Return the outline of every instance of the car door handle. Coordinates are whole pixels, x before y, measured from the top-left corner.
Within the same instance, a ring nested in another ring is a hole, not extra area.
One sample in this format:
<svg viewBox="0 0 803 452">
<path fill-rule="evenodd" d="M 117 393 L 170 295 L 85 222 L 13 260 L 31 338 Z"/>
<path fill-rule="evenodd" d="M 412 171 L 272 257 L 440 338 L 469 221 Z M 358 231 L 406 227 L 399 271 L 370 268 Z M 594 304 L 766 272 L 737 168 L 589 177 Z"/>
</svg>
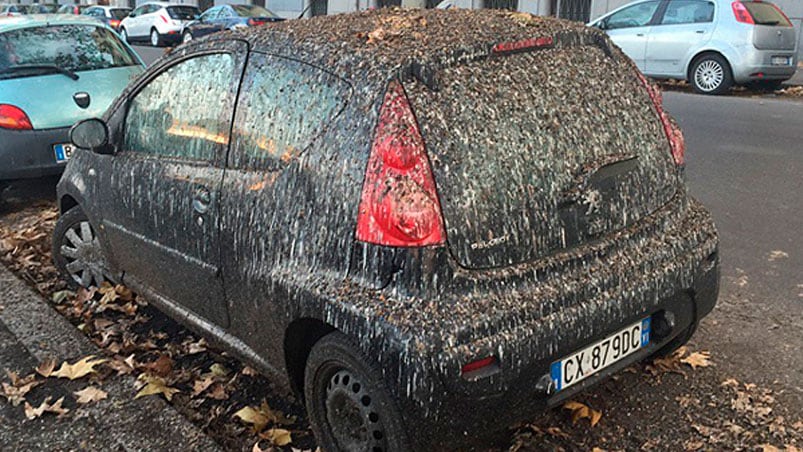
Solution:
<svg viewBox="0 0 803 452">
<path fill-rule="evenodd" d="M 207 187 L 201 186 L 196 189 L 192 204 L 194 211 L 201 215 L 205 214 L 208 210 L 211 203 L 211 193 Z"/>
<path fill-rule="evenodd" d="M 704 34 L 705 32 L 705 30 L 697 30 L 696 33 L 699 34 Z"/>
<path fill-rule="evenodd" d="M 643 37 L 646 35 L 642 33 L 639 33 L 635 36 L 639 37 Z"/>
</svg>

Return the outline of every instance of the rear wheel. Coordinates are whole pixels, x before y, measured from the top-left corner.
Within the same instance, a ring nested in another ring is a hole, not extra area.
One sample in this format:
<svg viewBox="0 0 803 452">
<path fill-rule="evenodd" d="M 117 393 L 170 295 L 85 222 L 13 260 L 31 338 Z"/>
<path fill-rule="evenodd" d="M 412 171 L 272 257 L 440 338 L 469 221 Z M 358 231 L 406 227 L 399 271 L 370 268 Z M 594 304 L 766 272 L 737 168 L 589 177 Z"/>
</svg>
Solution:
<svg viewBox="0 0 803 452">
<path fill-rule="evenodd" d="M 156 29 L 152 29 L 150 33 L 150 42 L 151 46 L 156 47 L 157 47 L 161 46 L 162 42 L 161 37 Z"/>
<path fill-rule="evenodd" d="M 129 40 L 127 32 L 125 28 L 122 28 L 120 32 L 120 35 L 123 41 L 127 43 L 129 43 Z"/>
<path fill-rule="evenodd" d="M 104 252 L 94 229 L 85 214 L 80 208 L 74 207 L 60 217 L 54 229 L 52 245 L 52 252 L 54 264 L 66 278 L 73 287 L 85 287 L 94 286 L 99 287 L 103 281 L 107 281 L 108 267 Z"/>
<path fill-rule="evenodd" d="M 690 75 L 690 82 L 696 92 L 703 94 L 710 94 L 717 95 L 726 93 L 733 84 L 733 80 L 729 64 L 722 56 L 715 54 L 705 54 L 694 61 Z"/>
<path fill-rule="evenodd" d="M 325 451 L 347 451 L 392 452 L 409 450 L 399 411 L 396 404 L 390 395 L 380 375 L 348 337 L 338 332 L 333 332 L 323 338 L 313 347 L 306 365 L 304 389 L 308 414 L 319 445 Z"/>
<path fill-rule="evenodd" d="M 182 35 L 182 43 L 186 43 L 190 42 L 193 38 L 193 37 L 190 31 L 185 31 Z"/>
</svg>

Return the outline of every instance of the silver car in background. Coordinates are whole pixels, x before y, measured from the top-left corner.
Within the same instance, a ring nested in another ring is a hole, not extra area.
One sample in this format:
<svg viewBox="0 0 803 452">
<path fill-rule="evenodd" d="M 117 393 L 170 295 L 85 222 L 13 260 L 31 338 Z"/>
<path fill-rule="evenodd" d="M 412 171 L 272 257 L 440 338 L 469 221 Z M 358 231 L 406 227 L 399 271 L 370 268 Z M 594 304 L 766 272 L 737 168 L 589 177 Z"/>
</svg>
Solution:
<svg viewBox="0 0 803 452">
<path fill-rule="evenodd" d="M 797 65 L 797 38 L 795 28 L 783 12 L 775 5 L 766 1 L 698 0 L 638 0 L 613 11 L 588 24 L 603 30 L 630 56 L 645 75 L 656 78 L 686 79 L 697 92 L 707 94 L 723 94 L 734 84 L 751 84 L 762 85 L 766 88 L 775 88 L 794 75 Z"/>
</svg>

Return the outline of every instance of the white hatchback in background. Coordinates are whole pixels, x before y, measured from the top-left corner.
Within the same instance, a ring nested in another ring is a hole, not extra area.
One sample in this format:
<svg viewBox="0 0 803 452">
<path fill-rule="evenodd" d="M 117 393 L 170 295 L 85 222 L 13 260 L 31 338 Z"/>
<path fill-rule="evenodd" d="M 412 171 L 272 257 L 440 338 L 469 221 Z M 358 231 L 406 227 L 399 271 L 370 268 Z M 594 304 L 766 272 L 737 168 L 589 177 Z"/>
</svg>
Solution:
<svg viewBox="0 0 803 452">
<path fill-rule="evenodd" d="M 797 35 L 792 23 L 778 7 L 765 1 L 699 0 L 640 0 L 624 6 L 588 24 L 601 29 L 630 56 L 644 74 L 658 79 L 670 78 L 687 80 L 697 92 L 707 94 L 722 94 L 735 84 L 759 84 L 769 88 L 775 88 L 795 74 L 797 63 Z"/>
<path fill-rule="evenodd" d="M 147 41 L 154 47 L 179 42 L 181 37 L 181 32 L 184 26 L 200 16 L 200 10 L 195 6 L 180 4 L 174 4 L 166 2 L 149 2 L 141 5 L 135 9 L 125 18 L 120 22 L 120 34 L 126 42 Z"/>
</svg>

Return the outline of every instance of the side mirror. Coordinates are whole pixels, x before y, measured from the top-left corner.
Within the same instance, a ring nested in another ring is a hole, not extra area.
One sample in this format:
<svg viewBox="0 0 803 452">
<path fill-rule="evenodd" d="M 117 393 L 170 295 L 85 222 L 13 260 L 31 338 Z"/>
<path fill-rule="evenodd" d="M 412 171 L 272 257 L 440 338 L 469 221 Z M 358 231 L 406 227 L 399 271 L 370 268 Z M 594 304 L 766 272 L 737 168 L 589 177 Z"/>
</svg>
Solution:
<svg viewBox="0 0 803 452">
<path fill-rule="evenodd" d="M 137 16 L 137 14 L 132 12 L 133 13 L 129 13 L 128 17 L 129 17 L 133 18 Z"/>
<path fill-rule="evenodd" d="M 104 147 L 108 144 L 109 132 L 107 124 L 99 119 L 93 118 L 80 121 L 72 127 L 69 134 L 71 142 L 78 148 L 89 149 L 99 153 L 106 153 Z"/>
</svg>

